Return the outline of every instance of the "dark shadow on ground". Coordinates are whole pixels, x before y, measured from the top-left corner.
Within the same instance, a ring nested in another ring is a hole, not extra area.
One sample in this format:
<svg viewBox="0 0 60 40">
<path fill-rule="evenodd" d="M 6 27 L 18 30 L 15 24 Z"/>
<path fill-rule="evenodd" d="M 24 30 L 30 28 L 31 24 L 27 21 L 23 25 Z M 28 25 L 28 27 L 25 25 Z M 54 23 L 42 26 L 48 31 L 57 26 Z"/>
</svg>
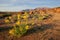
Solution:
<svg viewBox="0 0 60 40">
<path fill-rule="evenodd" d="M 38 32 L 42 32 L 48 29 L 51 29 L 55 26 L 51 24 L 44 24 L 40 26 L 35 26 L 27 31 L 23 36 L 31 34 Z M 0 32 L 7 31 L 13 28 L 14 27 L 0 27 Z"/>
<path fill-rule="evenodd" d="M 0 32 L 7 31 L 10 29 L 14 28 L 12 27 L 0 27 Z"/>
<path fill-rule="evenodd" d="M 27 33 L 23 35 L 23 36 L 31 34 L 38 32 L 42 32 L 48 29 L 51 29 L 55 26 L 51 24 L 45 24 L 43 25 L 39 26 L 41 27 L 36 26 L 30 29 L 26 32 Z"/>
</svg>

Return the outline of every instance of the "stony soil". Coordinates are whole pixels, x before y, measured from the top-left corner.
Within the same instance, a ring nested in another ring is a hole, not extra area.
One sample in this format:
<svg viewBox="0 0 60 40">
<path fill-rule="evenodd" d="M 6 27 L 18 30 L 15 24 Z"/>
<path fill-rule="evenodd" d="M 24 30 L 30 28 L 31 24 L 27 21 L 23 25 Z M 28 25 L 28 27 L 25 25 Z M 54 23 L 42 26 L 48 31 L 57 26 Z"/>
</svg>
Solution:
<svg viewBox="0 0 60 40">
<path fill-rule="evenodd" d="M 9 36 L 8 31 L 6 31 L 10 29 L 8 29 L 0 30 L 0 40 L 60 40 L 60 14 L 58 13 L 59 14 L 54 14 L 52 18 L 53 19 L 50 19 L 46 21 L 42 22 L 45 23 L 40 26 L 42 27 L 33 27 L 33 28 L 28 30 L 26 34 L 21 37 L 16 38 L 18 37 L 13 37 Z M 1 29 L 1 28 L 0 27 L 0 29 Z M 2 31 L 3 31 L 3 32 L 2 33 Z"/>
</svg>

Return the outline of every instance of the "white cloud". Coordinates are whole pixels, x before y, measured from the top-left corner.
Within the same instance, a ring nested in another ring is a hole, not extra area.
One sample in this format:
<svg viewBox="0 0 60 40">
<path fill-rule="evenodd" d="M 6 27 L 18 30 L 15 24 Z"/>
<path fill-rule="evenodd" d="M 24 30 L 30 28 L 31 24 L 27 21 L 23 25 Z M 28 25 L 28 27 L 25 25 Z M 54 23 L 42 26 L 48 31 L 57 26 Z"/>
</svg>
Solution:
<svg viewBox="0 0 60 40">
<path fill-rule="evenodd" d="M 13 4 L 18 0 L 8 0 L 10 1 L 6 0 L 5 3 L 3 0 L 1 4 L 0 2 L 0 7 L 12 6 L 13 6 Z"/>
<path fill-rule="evenodd" d="M 10 3 L 14 3 L 19 0 L 9 0 L 12 2 Z"/>
<path fill-rule="evenodd" d="M 10 0 L 14 2 L 18 0 Z"/>
<path fill-rule="evenodd" d="M 30 9 L 28 8 L 33 9 L 35 7 L 26 6 L 28 5 L 22 5 L 24 6 L 19 6 L 7 7 L 0 7 L 0 11 L 20 11 L 26 9 Z"/>
<path fill-rule="evenodd" d="M 58 6 L 60 2 L 56 2 L 56 0 L 55 1 L 51 0 L 52 1 L 46 0 L 0 0 L 0 11 L 19 11 L 25 9 L 33 8 L 37 7 L 41 7 L 48 6 L 48 7 L 55 6 L 58 4 Z M 54 6 L 54 4 L 55 4 L 55 5 Z"/>
<path fill-rule="evenodd" d="M 11 4 L 0 4 L 0 8 L 1 7 L 11 6 Z"/>
</svg>

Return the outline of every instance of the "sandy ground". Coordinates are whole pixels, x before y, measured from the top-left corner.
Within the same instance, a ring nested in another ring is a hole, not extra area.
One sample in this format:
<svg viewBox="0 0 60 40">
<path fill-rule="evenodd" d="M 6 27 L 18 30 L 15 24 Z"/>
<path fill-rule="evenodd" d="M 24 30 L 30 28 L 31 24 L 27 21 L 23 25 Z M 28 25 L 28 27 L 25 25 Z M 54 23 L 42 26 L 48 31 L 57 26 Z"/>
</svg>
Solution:
<svg viewBox="0 0 60 40">
<path fill-rule="evenodd" d="M 17 38 L 18 37 L 10 37 L 8 33 L 8 31 L 4 31 L 2 32 L 1 30 L 0 35 L 0 40 L 60 40 L 60 14 L 58 13 L 59 14 L 54 14 L 54 15 L 51 20 L 46 22 L 46 24 L 44 24 L 40 27 L 35 27 L 27 31 L 27 33 L 21 37 Z M 50 23 L 49 24 L 49 22 L 50 22 Z"/>
</svg>

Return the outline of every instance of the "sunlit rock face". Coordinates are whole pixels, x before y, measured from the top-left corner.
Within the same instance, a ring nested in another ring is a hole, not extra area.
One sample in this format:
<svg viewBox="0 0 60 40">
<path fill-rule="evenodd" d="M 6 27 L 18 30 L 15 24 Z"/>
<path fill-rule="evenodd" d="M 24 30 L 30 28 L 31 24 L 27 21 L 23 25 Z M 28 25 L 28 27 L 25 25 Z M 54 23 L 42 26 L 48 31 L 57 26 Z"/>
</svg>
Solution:
<svg viewBox="0 0 60 40">
<path fill-rule="evenodd" d="M 29 13 L 32 14 L 32 12 L 37 13 L 35 12 L 42 14 L 42 15 L 46 13 L 51 14 L 60 13 L 60 7 L 55 7 L 57 8 L 37 8 L 33 10 L 30 10 Z"/>
<path fill-rule="evenodd" d="M 20 11 L 20 12 L 0 12 L 0 27 L 9 27 L 15 24 L 16 21 L 15 19 L 17 19 L 17 17 L 16 17 L 18 15 L 19 16 L 19 14 L 21 14 L 21 17 L 25 12 L 28 11 L 28 13 L 27 14 L 29 14 L 29 16 L 34 15 L 34 14 L 38 14 L 39 15 L 40 14 L 40 15 L 51 14 L 52 15 L 51 18 L 48 18 L 49 19 L 43 20 L 43 21 L 38 21 L 37 18 L 34 19 L 34 18 L 31 20 L 31 17 L 28 17 L 29 20 L 27 21 L 28 23 L 32 23 L 30 25 L 32 24 L 33 26 L 29 26 L 29 30 L 28 31 L 27 34 L 19 38 L 16 38 L 16 37 L 10 37 L 7 31 L 5 31 L 5 28 L 3 32 L 0 32 L 0 37 L 1 39 L 0 40 L 60 40 L 60 7 L 56 7 L 56 8 L 46 8 L 44 7 L 44 8 L 35 8 L 35 9 L 29 9 L 29 11 L 27 10 L 26 11 L 24 10 L 24 11 Z M 3 20 L 4 18 L 8 18 L 8 17 L 10 18 L 10 17 L 13 17 L 11 18 L 11 24 L 5 24 L 5 21 Z M 24 18 L 24 15 L 23 18 L 21 18 L 21 23 L 23 24 L 24 23 L 25 25 L 26 21 L 22 19 Z M 11 16 L 6 16 L 6 14 L 13 14 Z M 26 19 L 26 16 L 25 16 L 25 19 Z M 5 15 L 5 17 L 3 15 Z M 18 19 L 20 18 L 18 17 Z M 19 24 L 19 22 L 17 22 Z M 32 29 L 30 29 L 31 27 Z M 34 23 L 36 23 L 34 24 Z M 39 25 L 37 26 L 37 25 Z M 6 39 L 6 38 L 8 38 Z M 28 15 L 27 15 L 28 16 Z M 35 17 L 35 16 L 34 16 Z M 3 19 L 2 19 L 3 18 Z M 30 19 L 29 18 L 30 18 Z M 18 21 L 19 21 L 19 20 Z M 1 28 L 0 29 L 1 29 Z M 8 30 L 8 29 L 7 29 Z M 1 31 L 1 30 L 0 30 Z"/>
</svg>

